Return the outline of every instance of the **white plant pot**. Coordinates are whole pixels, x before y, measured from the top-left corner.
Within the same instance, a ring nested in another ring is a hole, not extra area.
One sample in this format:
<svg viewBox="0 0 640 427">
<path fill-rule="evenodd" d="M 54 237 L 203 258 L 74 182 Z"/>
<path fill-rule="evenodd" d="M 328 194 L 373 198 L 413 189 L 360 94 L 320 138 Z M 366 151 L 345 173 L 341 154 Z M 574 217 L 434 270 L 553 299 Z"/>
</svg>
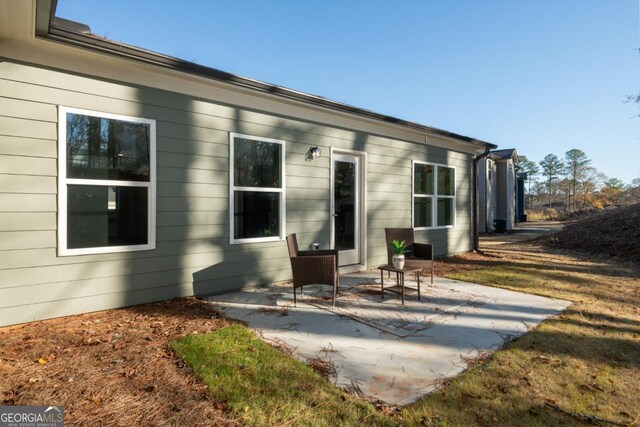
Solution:
<svg viewBox="0 0 640 427">
<path fill-rule="evenodd" d="M 392 257 L 392 261 L 393 267 L 397 269 L 401 269 L 404 267 L 405 261 L 405 255 L 403 254 L 394 254 Z"/>
</svg>

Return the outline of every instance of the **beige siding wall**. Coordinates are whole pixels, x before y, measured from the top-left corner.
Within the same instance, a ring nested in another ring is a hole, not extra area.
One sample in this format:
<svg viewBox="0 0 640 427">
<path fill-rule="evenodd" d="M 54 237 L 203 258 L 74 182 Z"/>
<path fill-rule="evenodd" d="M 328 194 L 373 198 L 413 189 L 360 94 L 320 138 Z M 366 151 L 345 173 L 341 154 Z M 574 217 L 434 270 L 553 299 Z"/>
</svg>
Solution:
<svg viewBox="0 0 640 427">
<path fill-rule="evenodd" d="M 330 148 L 367 152 L 367 229 L 368 266 L 386 263 L 384 227 L 411 226 L 411 159 L 447 164 L 456 168 L 457 213 L 456 228 L 421 232 L 417 238 L 434 244 L 439 255 L 470 250 L 472 238 L 470 220 L 472 155 L 330 126 L 253 111 L 164 91 L 81 76 L 7 61 L 0 62 L 0 324 L 16 323 L 187 295 L 219 292 L 291 278 L 285 242 L 229 245 L 228 185 L 229 131 L 286 140 L 287 220 L 286 231 L 299 233 L 301 247 L 317 241 L 326 248 L 329 244 Z M 56 255 L 57 109 L 59 105 L 157 120 L 157 250 L 136 252 L 62 257 Z M 312 144 L 322 148 L 322 158 L 306 163 L 304 154 Z"/>
</svg>

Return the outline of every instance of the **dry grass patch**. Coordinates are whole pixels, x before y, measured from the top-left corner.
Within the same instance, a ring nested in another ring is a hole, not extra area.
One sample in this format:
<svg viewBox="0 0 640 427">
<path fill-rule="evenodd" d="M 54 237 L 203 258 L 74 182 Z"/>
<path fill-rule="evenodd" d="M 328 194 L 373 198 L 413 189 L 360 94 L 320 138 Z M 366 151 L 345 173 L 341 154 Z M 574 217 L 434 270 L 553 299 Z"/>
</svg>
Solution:
<svg viewBox="0 0 640 427">
<path fill-rule="evenodd" d="M 448 386 L 405 409 L 402 415 L 411 422 L 433 425 L 557 425 L 561 424 L 636 425 L 640 419 L 640 272 L 636 265 L 609 265 L 602 261 L 580 257 L 558 250 L 551 252 L 534 244 L 500 246 L 483 255 L 471 254 L 458 257 L 439 266 L 440 271 L 452 278 L 550 297 L 569 300 L 574 303 L 568 310 L 512 343 L 509 348 L 496 352 L 487 363 L 476 366 L 451 381 Z"/>
</svg>

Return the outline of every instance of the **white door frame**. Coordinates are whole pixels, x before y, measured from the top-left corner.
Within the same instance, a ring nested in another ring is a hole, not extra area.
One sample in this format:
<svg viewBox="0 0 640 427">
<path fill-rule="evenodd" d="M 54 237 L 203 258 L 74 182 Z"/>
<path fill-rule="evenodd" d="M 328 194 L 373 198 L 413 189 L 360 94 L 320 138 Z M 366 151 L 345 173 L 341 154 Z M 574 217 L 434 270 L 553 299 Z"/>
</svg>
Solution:
<svg viewBox="0 0 640 427">
<path fill-rule="evenodd" d="M 358 188 L 358 194 L 357 201 L 359 205 L 358 214 L 358 230 L 359 260 L 354 264 L 339 268 L 341 273 L 356 271 L 360 271 L 366 269 L 367 252 L 367 172 L 367 153 L 359 151 L 338 149 L 331 148 L 330 169 L 330 210 L 329 214 L 330 218 L 330 247 L 335 249 L 335 237 L 334 202 L 335 198 L 334 169 L 334 162 L 336 155 L 345 155 L 357 157 L 359 159 Z"/>
</svg>

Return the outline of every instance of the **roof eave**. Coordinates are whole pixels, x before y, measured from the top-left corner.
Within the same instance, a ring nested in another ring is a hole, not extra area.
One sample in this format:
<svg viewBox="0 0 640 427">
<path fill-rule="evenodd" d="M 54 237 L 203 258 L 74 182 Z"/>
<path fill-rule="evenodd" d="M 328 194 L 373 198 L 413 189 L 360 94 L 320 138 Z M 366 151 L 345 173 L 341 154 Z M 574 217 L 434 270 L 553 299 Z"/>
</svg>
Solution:
<svg viewBox="0 0 640 427">
<path fill-rule="evenodd" d="M 322 97 L 251 79 L 151 51 L 93 36 L 74 32 L 58 27 L 54 23 L 56 0 L 38 0 L 36 16 L 36 36 L 62 43 L 69 44 L 82 48 L 178 71 L 197 75 L 238 86 L 339 111 L 348 113 L 402 126 L 424 132 L 443 136 L 465 142 L 486 149 L 496 149 L 497 145 L 484 141 L 451 132 L 367 110 L 327 99 Z"/>
</svg>

